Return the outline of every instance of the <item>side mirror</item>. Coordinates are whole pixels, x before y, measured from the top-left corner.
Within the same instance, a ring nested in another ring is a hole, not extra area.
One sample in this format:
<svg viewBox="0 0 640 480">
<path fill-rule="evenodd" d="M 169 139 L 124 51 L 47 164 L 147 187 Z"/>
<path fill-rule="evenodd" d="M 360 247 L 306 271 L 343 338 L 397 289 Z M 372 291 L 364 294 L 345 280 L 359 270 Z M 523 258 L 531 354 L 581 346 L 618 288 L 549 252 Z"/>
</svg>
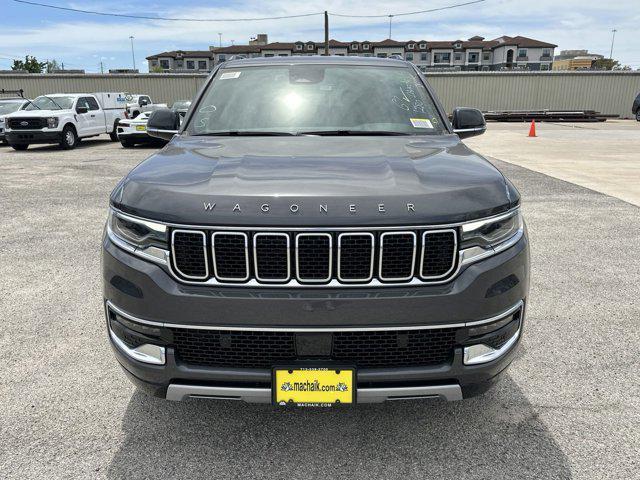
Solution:
<svg viewBox="0 0 640 480">
<path fill-rule="evenodd" d="M 472 108 L 455 108 L 453 112 L 451 121 L 454 131 L 461 139 L 478 135 L 485 133 L 486 129 L 486 123 L 483 115 L 480 110 Z"/>
<path fill-rule="evenodd" d="M 84 114 L 88 112 L 89 110 L 90 109 L 86 106 L 77 106 L 76 108 L 76 112 L 79 114 Z"/>
<path fill-rule="evenodd" d="M 147 133 L 151 136 L 169 141 L 175 134 L 177 134 L 180 127 L 180 116 L 175 112 L 167 108 L 160 108 L 151 113 L 148 120 L 147 127 Z"/>
</svg>

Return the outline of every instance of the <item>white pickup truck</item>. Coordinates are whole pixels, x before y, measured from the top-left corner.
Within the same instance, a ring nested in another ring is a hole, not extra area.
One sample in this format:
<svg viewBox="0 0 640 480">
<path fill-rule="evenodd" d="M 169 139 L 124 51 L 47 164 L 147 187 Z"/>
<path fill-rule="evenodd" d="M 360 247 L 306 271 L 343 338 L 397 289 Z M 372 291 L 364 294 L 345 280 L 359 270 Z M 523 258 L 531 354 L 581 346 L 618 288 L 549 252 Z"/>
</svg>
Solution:
<svg viewBox="0 0 640 480">
<path fill-rule="evenodd" d="M 134 119 L 143 112 L 149 112 L 158 107 L 167 107 L 167 104 L 154 104 L 152 100 L 148 95 L 138 94 L 126 94 L 127 105 L 126 106 L 126 117 L 130 119 Z"/>
<path fill-rule="evenodd" d="M 124 116 L 127 101 L 124 93 L 112 92 L 91 93 L 39 95 L 22 110 L 9 114 L 5 120 L 5 139 L 16 150 L 26 150 L 30 144 L 59 144 L 62 149 L 74 149 L 81 139 L 108 133 L 112 141 L 117 141 L 117 125 Z"/>
</svg>

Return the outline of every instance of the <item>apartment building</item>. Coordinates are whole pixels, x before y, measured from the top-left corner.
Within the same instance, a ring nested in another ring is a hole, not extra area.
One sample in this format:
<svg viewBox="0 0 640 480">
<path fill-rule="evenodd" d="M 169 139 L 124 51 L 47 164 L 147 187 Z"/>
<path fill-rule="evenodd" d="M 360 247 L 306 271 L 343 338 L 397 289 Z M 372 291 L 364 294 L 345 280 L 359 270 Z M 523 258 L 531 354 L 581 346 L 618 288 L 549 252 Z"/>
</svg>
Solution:
<svg viewBox="0 0 640 480">
<path fill-rule="evenodd" d="M 441 41 L 413 40 L 401 41 L 390 39 L 379 41 L 358 41 L 344 42 L 336 40 L 329 40 L 327 48 L 330 55 L 345 56 L 360 56 L 385 58 L 389 57 L 402 58 L 415 64 L 423 71 L 435 70 L 470 71 L 509 70 L 549 70 L 553 69 L 554 50 L 557 46 L 553 44 L 521 36 L 512 37 L 504 36 L 488 41 L 478 35 L 465 40 Z M 267 57 L 301 55 L 325 55 L 325 43 L 312 41 L 280 42 L 269 43 L 266 34 L 260 34 L 261 42 L 252 41 L 247 45 L 235 45 L 223 47 L 212 46 L 206 51 L 177 51 L 165 52 L 147 57 L 150 71 L 178 72 L 201 71 L 208 71 L 216 65 L 236 56 L 249 57 Z"/>
</svg>

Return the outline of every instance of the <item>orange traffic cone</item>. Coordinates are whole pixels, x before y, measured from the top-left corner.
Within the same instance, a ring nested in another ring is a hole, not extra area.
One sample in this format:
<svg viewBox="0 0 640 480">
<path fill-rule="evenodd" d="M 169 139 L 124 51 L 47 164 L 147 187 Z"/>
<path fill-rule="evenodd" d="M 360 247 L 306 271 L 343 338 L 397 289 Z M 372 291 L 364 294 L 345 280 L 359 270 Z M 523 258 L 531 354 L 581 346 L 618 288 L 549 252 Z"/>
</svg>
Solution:
<svg viewBox="0 0 640 480">
<path fill-rule="evenodd" d="M 535 120 L 532 120 L 531 123 L 528 136 L 531 137 L 536 137 L 536 131 Z"/>
</svg>

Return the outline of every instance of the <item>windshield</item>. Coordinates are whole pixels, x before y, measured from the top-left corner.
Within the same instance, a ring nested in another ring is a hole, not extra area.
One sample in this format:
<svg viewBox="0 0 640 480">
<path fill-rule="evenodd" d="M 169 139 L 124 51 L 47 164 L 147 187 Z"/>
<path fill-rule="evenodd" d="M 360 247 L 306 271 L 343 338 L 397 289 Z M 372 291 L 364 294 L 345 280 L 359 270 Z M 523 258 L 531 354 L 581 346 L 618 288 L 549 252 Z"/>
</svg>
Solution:
<svg viewBox="0 0 640 480">
<path fill-rule="evenodd" d="M 332 132 L 344 132 L 350 134 L 373 132 L 397 134 L 443 134 L 444 126 L 431 97 L 414 70 L 408 67 L 300 64 L 223 69 L 219 71 L 200 102 L 186 130 L 193 135 L 219 134 L 224 132 L 241 133 L 262 132 L 298 134 Z"/>
<path fill-rule="evenodd" d="M 49 97 L 43 96 L 39 96 L 30 104 L 24 110 L 37 110 L 38 108 L 42 110 L 50 110 L 71 109 L 74 101 L 76 97 L 68 96 L 55 96 Z"/>
<path fill-rule="evenodd" d="M 17 111 L 21 106 L 24 102 L 25 101 L 9 102 L 4 102 L 0 101 L 0 115 L 4 115 Z"/>
</svg>

